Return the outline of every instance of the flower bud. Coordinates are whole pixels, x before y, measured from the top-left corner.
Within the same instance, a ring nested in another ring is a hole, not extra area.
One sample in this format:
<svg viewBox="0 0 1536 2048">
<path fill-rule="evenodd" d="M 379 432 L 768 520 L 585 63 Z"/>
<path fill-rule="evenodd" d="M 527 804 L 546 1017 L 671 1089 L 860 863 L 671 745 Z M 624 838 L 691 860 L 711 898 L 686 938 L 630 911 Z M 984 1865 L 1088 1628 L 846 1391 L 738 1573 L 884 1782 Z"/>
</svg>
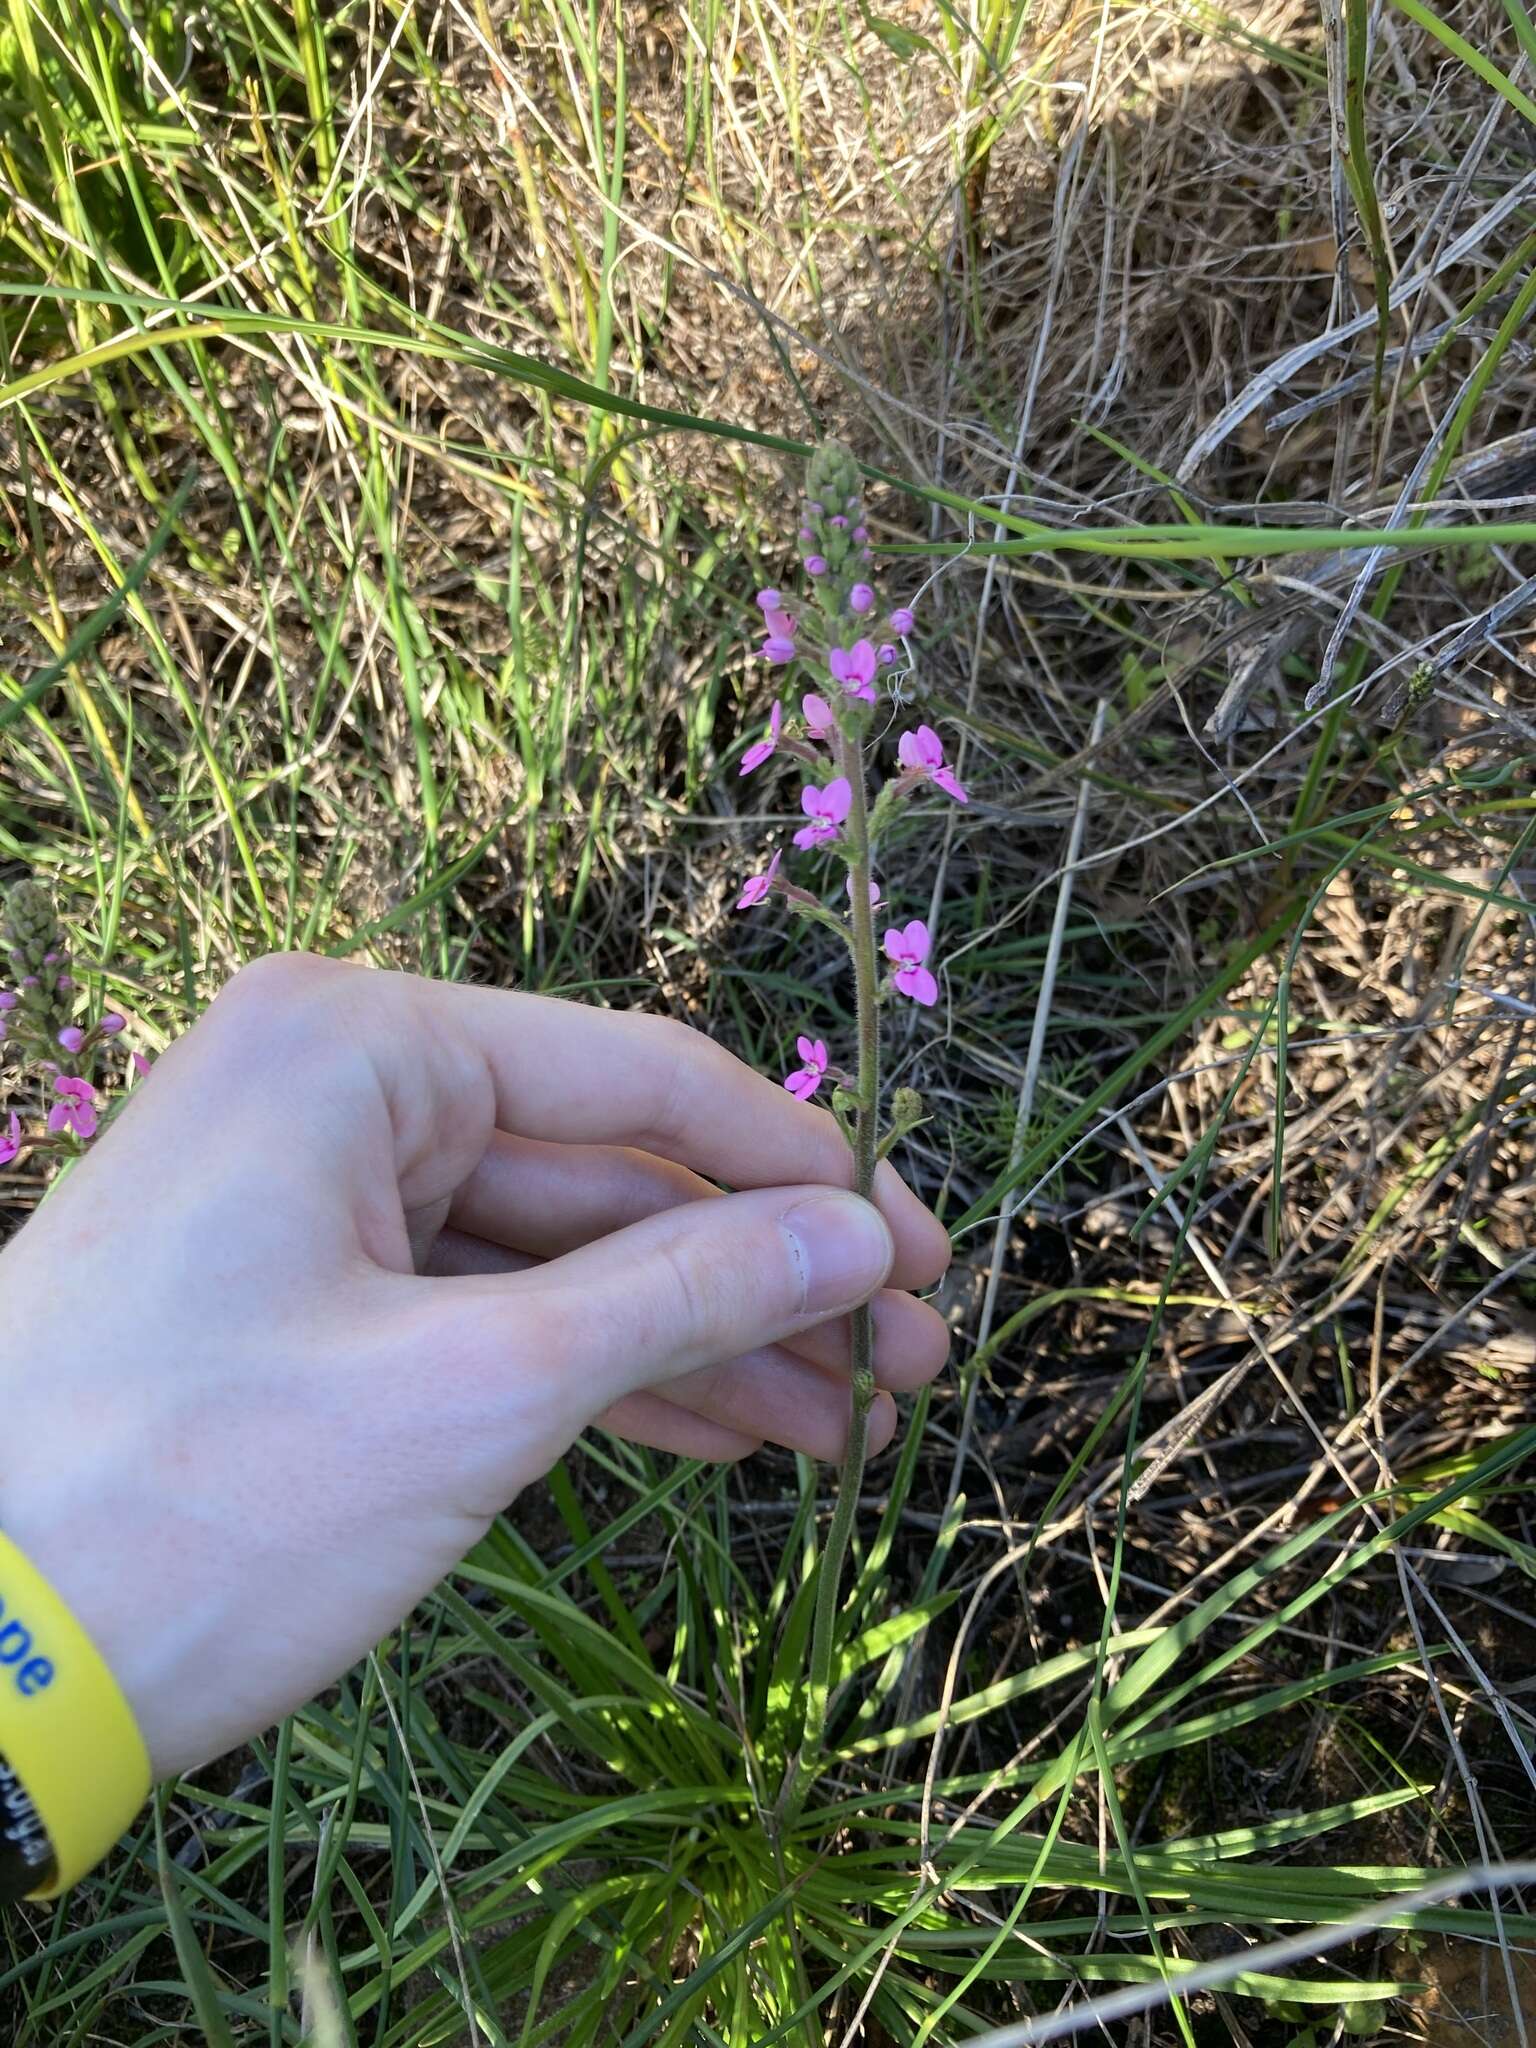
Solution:
<svg viewBox="0 0 1536 2048">
<path fill-rule="evenodd" d="M 853 585 L 849 594 L 849 604 L 852 611 L 857 614 L 864 614 L 872 610 L 875 602 L 875 593 L 870 585 L 862 581 Z"/>
<path fill-rule="evenodd" d="M 805 558 L 804 566 L 807 574 L 813 577 L 819 577 L 826 574 L 828 565 L 825 559 L 819 554 L 812 554 Z"/>
<path fill-rule="evenodd" d="M 121 1032 L 126 1026 L 126 1019 L 119 1013 L 107 1012 L 100 1020 L 99 1029 L 105 1035 L 115 1035 Z"/>
<path fill-rule="evenodd" d="M 892 1114 L 894 1126 L 901 1130 L 910 1130 L 922 1121 L 924 1116 L 923 1100 L 919 1092 L 909 1087 L 895 1089 L 892 1099 Z"/>
<path fill-rule="evenodd" d="M 71 1025 L 63 1028 L 57 1034 L 57 1042 L 67 1051 L 73 1055 L 79 1053 L 85 1044 L 86 1033 L 79 1026 Z"/>
<path fill-rule="evenodd" d="M 906 635 L 911 633 L 915 624 L 915 615 L 908 607 L 898 607 L 890 613 L 890 626 L 899 635 Z"/>
</svg>

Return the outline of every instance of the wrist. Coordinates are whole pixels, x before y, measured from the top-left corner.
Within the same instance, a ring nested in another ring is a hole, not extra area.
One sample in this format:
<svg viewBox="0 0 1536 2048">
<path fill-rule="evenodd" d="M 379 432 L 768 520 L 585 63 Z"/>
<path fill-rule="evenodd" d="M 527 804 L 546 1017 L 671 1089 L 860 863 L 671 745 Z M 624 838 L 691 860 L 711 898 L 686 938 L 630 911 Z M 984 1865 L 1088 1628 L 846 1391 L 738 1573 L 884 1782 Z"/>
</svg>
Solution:
<svg viewBox="0 0 1536 2048">
<path fill-rule="evenodd" d="M 0 1880 L 12 1885 L 27 1879 L 27 1896 L 53 1897 L 79 1880 L 103 1857 L 130 1823 L 150 1788 L 150 1761 L 134 1715 L 102 1653 L 54 1584 L 9 1534 L 0 1533 L 0 1812 Z"/>
</svg>

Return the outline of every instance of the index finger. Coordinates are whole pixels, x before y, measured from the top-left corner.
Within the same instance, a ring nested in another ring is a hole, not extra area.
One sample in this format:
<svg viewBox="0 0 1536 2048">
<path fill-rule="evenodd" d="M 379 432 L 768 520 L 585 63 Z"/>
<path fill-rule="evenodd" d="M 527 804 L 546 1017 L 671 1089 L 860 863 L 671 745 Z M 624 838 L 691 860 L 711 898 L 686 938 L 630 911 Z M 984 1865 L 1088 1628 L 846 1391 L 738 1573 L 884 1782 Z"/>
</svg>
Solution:
<svg viewBox="0 0 1536 2048">
<path fill-rule="evenodd" d="M 408 1014 L 409 1032 L 389 1018 L 382 1043 L 361 1018 L 381 1006 L 363 1004 L 357 1034 L 373 1038 L 382 1071 L 405 1055 L 416 1070 L 411 1085 L 419 1086 L 419 1061 L 458 1044 L 482 1063 L 494 1090 L 497 1127 L 518 1135 L 567 1143 L 625 1145 L 665 1157 L 732 1189 L 821 1182 L 851 1188 L 855 1171 L 851 1152 L 832 1115 L 798 1100 L 699 1031 L 669 1019 L 590 1007 L 554 998 L 370 972 L 369 981 L 388 983 L 389 1008 Z M 947 1267 L 951 1250 L 945 1229 L 887 1161 L 877 1169 L 874 1198 L 892 1230 L 900 1265 L 915 1287 L 934 1284 Z"/>
<path fill-rule="evenodd" d="M 595 1008 L 551 998 L 434 982 L 411 984 L 439 1029 L 450 1019 L 470 1034 L 493 1079 L 499 1128 L 522 1135 L 571 1143 L 625 1144 L 665 1157 L 728 1187 L 745 1188 L 818 1181 L 851 1188 L 854 1174 L 853 1154 L 831 1114 L 799 1100 L 703 1034 L 675 1020 Z M 945 1271 L 951 1254 L 947 1232 L 887 1161 L 877 1169 L 874 1198 L 891 1226 L 901 1265 L 925 1276 L 912 1284 L 931 1285 Z"/>
</svg>

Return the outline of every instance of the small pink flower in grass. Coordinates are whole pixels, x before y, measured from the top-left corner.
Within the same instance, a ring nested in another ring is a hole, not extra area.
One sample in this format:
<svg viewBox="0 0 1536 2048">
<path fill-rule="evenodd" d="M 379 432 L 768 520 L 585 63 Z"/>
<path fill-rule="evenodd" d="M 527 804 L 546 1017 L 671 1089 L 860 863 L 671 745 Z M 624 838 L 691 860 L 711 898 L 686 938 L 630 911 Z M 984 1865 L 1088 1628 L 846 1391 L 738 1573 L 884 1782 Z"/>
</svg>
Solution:
<svg viewBox="0 0 1536 2048">
<path fill-rule="evenodd" d="M 932 783 L 960 804 L 967 804 L 968 795 L 951 768 L 945 765 L 943 744 L 937 732 L 926 724 L 904 734 L 899 739 L 898 756 L 901 764 L 908 772 Z"/>
<path fill-rule="evenodd" d="M 795 639 L 795 622 L 792 616 L 777 608 L 767 608 L 764 621 L 766 636 L 759 647 L 759 653 L 771 663 L 783 663 L 793 659 L 797 651 Z M 778 593 L 763 592 L 759 596 L 770 595 L 777 597 Z"/>
<path fill-rule="evenodd" d="M 22 1147 L 20 1120 L 16 1113 L 12 1112 L 9 1117 L 8 1131 L 6 1135 L 0 1137 L 0 1166 L 7 1165 L 16 1158 Z"/>
<path fill-rule="evenodd" d="M 873 684 L 877 663 L 874 646 L 869 640 L 860 638 L 851 649 L 833 648 L 828 652 L 828 662 L 832 677 L 843 686 L 845 693 L 868 702 L 875 702 Z"/>
<path fill-rule="evenodd" d="M 78 1054 L 84 1045 L 86 1035 L 82 1027 L 71 1025 L 63 1028 L 57 1033 L 57 1042 L 70 1054 Z"/>
<path fill-rule="evenodd" d="M 802 810 L 810 821 L 794 835 L 794 844 L 803 849 L 828 844 L 837 839 L 851 808 L 852 789 L 848 778 L 838 777 L 823 788 L 807 784 L 802 791 Z"/>
<path fill-rule="evenodd" d="M 98 1028 L 104 1035 L 114 1036 L 120 1033 L 126 1026 L 126 1019 L 119 1013 L 108 1012 L 103 1015 Z"/>
<path fill-rule="evenodd" d="M 736 905 L 737 910 L 749 909 L 763 902 L 771 893 L 782 856 L 781 851 L 775 851 L 766 870 L 747 879 Z"/>
<path fill-rule="evenodd" d="M 780 700 L 775 700 L 772 706 L 767 736 L 747 749 L 742 759 L 739 772 L 743 775 L 750 773 L 770 758 L 775 751 L 781 734 L 782 720 L 782 706 Z"/>
<path fill-rule="evenodd" d="M 915 616 L 910 608 L 900 607 L 893 610 L 889 616 L 890 625 L 897 634 L 905 636 L 912 632 L 915 622 Z"/>
<path fill-rule="evenodd" d="M 56 1133 L 68 1130 L 83 1141 L 95 1136 L 98 1124 L 94 1087 L 81 1077 L 61 1076 L 54 1081 L 54 1092 L 58 1099 L 50 1110 L 47 1121 L 48 1131 Z"/>
<path fill-rule="evenodd" d="M 829 704 L 819 694 L 807 693 L 802 700 L 802 711 L 809 734 L 814 740 L 829 740 L 836 729 L 835 716 Z"/>
<path fill-rule="evenodd" d="M 912 920 L 903 928 L 889 928 L 885 933 L 884 950 L 896 969 L 894 983 L 898 992 L 925 1007 L 935 1005 L 938 995 L 937 981 L 924 964 L 931 945 L 930 933 L 922 920 Z"/>
<path fill-rule="evenodd" d="M 875 594 L 873 589 L 868 583 L 860 582 L 853 585 L 849 594 L 849 606 L 854 613 L 862 615 L 872 610 L 875 602 Z"/>
<path fill-rule="evenodd" d="M 801 1100 L 808 1100 L 818 1089 L 828 1067 L 828 1051 L 825 1042 L 802 1035 L 797 1038 L 797 1050 L 803 1063 L 801 1068 L 792 1072 L 785 1077 L 783 1084 L 786 1090 Z"/>
</svg>

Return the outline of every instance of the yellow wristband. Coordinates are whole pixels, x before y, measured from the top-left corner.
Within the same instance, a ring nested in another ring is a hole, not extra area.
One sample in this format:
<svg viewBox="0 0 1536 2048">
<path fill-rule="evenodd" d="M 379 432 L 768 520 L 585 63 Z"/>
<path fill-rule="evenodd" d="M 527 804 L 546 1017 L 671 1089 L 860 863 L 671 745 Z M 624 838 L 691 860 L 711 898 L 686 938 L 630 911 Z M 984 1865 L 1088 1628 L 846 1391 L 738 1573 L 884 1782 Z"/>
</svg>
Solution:
<svg viewBox="0 0 1536 2048">
<path fill-rule="evenodd" d="M 53 1899 L 94 1868 L 127 1829 L 147 1795 L 151 1781 L 149 1758 L 131 1711 L 103 1658 L 54 1590 L 14 1545 L 0 1532 L 0 1753 L 25 1789 L 51 1839 L 58 1867 L 53 1882 L 32 1896 Z"/>
</svg>

